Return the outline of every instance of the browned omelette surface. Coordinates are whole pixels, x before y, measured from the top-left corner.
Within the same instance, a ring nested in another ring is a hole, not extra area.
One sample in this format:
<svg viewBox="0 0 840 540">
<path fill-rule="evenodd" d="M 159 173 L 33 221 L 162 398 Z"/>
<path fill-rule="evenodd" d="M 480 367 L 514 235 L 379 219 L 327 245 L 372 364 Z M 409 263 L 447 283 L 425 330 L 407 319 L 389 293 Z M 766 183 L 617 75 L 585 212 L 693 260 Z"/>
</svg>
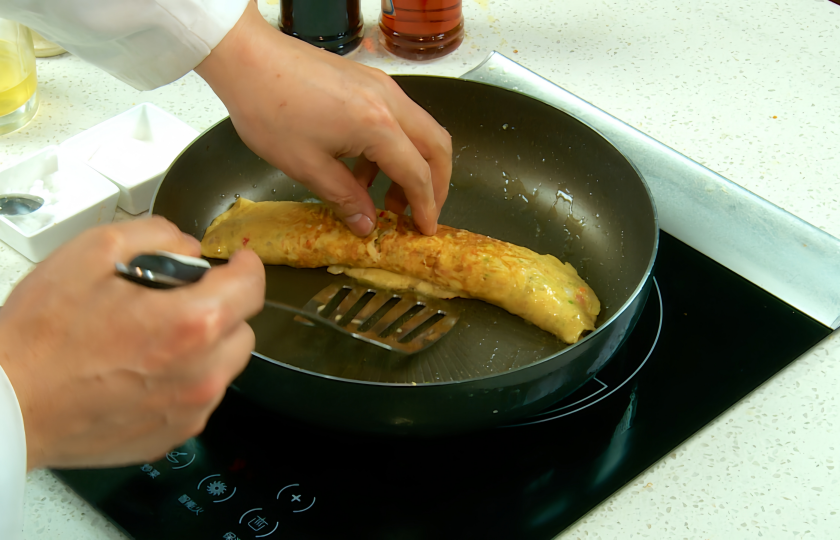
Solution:
<svg viewBox="0 0 840 540">
<path fill-rule="evenodd" d="M 379 211 L 376 230 L 365 238 L 356 237 L 325 205 L 283 201 L 255 202 L 240 198 L 229 210 L 218 216 L 208 228 L 202 241 L 202 256 L 226 259 L 237 250 L 249 249 L 257 253 L 264 264 L 276 264 L 302 268 L 330 267 L 331 272 L 345 271 L 348 275 L 391 288 L 412 288 L 430 295 L 479 299 L 498 306 L 533 323 L 568 343 L 576 343 L 584 331 L 595 330 L 594 322 L 600 310 L 600 303 L 595 294 L 571 265 L 549 255 L 540 255 L 528 249 L 464 230 L 439 225 L 436 235 L 426 236 L 416 230 L 411 219 L 385 211 Z"/>
</svg>

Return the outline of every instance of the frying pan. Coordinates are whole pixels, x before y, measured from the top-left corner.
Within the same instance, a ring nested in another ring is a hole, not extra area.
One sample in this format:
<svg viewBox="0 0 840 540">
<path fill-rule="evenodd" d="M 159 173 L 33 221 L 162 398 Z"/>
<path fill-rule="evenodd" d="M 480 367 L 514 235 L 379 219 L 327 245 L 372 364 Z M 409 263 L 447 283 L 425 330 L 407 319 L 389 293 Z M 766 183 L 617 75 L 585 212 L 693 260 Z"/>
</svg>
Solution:
<svg viewBox="0 0 840 540">
<path fill-rule="evenodd" d="M 501 425 L 539 411 L 568 395 L 598 373 L 631 332 L 647 298 L 658 241 L 656 213 L 649 190 L 635 167 L 602 136 L 575 118 L 533 98 L 479 82 L 428 76 L 399 76 L 394 78 L 406 93 L 450 131 L 453 144 L 453 169 L 450 193 L 439 222 L 528 247 L 572 263 L 603 302 L 596 330 L 572 346 L 495 306 L 473 300 L 455 299 L 462 311 L 461 319 L 448 336 L 424 352 L 406 358 L 323 329 L 302 326 L 280 310 L 265 310 L 250 321 L 257 338 L 252 360 L 232 386 L 255 402 L 290 417 L 334 429 L 414 436 L 435 436 Z M 207 226 L 240 196 L 253 200 L 310 200 L 314 195 L 251 152 L 239 138 L 229 119 L 224 119 L 195 140 L 170 167 L 157 192 L 151 208 L 200 240 Z M 325 270 L 268 266 L 266 299 L 301 305 L 330 282 L 347 278 L 328 274 Z M 381 173 L 370 192 L 380 209 L 390 181 Z"/>
</svg>

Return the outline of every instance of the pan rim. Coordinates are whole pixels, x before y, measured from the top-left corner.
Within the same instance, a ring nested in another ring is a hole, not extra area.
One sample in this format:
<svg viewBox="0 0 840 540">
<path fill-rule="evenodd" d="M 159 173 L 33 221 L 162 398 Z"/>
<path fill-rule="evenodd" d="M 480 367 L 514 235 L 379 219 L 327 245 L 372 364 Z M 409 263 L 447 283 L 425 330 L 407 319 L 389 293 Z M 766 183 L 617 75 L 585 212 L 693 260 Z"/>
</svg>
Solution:
<svg viewBox="0 0 840 540">
<path fill-rule="evenodd" d="M 251 356 L 289 370 L 331 381 L 390 388 L 408 388 L 439 387 L 458 384 L 479 383 L 498 377 L 521 372 L 553 360 L 594 339 L 617 319 L 622 316 L 642 292 L 650 280 L 658 251 L 660 240 L 660 231 L 657 207 L 650 188 L 644 176 L 635 163 L 607 137 L 597 129 L 577 117 L 538 98 L 522 92 L 498 86 L 485 82 L 445 76 L 416 74 L 392 75 L 396 79 L 435 79 L 454 80 L 466 83 L 490 87 L 494 89 L 520 95 L 546 105 L 580 123 L 598 135 L 623 157 L 632 168 L 638 177 L 651 205 L 653 236 L 651 252 L 645 271 L 631 294 L 616 312 L 592 332 L 577 342 L 551 355 L 529 364 L 505 371 L 466 379 L 423 383 L 398 383 L 369 381 L 333 376 L 305 369 L 276 360 L 254 350 Z M 226 116 L 205 130 L 174 159 L 156 187 L 149 213 L 154 214 L 154 208 L 159 191 L 170 171 L 184 153 L 206 134 L 223 123 L 230 121 L 230 116 Z"/>
</svg>

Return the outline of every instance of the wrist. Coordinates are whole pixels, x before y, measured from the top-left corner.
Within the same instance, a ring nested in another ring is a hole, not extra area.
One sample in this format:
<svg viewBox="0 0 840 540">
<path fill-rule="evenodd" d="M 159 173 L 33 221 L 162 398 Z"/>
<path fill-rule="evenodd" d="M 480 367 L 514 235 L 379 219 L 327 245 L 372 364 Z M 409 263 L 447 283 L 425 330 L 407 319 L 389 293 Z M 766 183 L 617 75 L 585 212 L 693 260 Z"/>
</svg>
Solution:
<svg viewBox="0 0 840 540">
<path fill-rule="evenodd" d="M 249 79 L 244 75 L 250 71 L 271 69 L 273 62 L 266 62 L 267 52 L 277 48 L 276 38 L 287 38 L 265 21 L 254 3 L 249 2 L 240 19 L 222 40 L 194 70 L 199 76 L 203 78 L 230 110 L 230 103 L 235 102 L 236 93 L 240 91 L 248 91 L 246 84 L 244 89 L 242 82 Z"/>
</svg>

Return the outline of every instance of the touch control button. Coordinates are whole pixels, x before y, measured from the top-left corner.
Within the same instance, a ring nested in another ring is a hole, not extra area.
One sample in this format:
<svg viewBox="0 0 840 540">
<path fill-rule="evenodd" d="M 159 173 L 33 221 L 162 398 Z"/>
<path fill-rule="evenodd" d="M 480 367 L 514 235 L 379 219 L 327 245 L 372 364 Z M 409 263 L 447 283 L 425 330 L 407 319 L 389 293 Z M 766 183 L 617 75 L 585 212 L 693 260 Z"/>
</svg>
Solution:
<svg viewBox="0 0 840 540">
<path fill-rule="evenodd" d="M 196 457 L 195 453 L 187 452 L 182 452 L 175 450 L 177 451 L 172 451 L 166 454 L 166 460 L 172 464 L 173 464 L 172 469 L 175 470 L 182 469 L 192 464 Z"/>
<path fill-rule="evenodd" d="M 285 501 L 291 505 L 293 513 L 300 513 L 309 510 L 314 506 L 316 499 L 314 496 L 310 499 L 302 494 L 299 484 L 291 484 L 282 488 L 278 493 L 276 497 L 278 501 Z M 280 497 L 285 493 L 285 498 Z"/>
<path fill-rule="evenodd" d="M 202 492 L 202 486 L 204 483 L 204 489 L 210 496 L 214 497 L 213 503 L 217 503 L 224 502 L 233 497 L 236 492 L 236 486 L 232 488 L 223 481 L 220 474 L 212 474 L 202 479 L 198 484 L 196 489 Z"/>
<path fill-rule="evenodd" d="M 250 529 L 255 532 L 260 532 L 264 534 L 255 535 L 255 538 L 262 538 L 270 535 L 276 531 L 279 526 L 279 522 L 275 522 L 274 527 L 269 530 L 270 525 L 268 521 L 260 515 L 263 509 L 261 508 L 254 508 L 245 512 L 239 519 L 239 524 L 243 524 L 243 522 L 249 514 L 254 513 L 245 522 Z"/>
</svg>

